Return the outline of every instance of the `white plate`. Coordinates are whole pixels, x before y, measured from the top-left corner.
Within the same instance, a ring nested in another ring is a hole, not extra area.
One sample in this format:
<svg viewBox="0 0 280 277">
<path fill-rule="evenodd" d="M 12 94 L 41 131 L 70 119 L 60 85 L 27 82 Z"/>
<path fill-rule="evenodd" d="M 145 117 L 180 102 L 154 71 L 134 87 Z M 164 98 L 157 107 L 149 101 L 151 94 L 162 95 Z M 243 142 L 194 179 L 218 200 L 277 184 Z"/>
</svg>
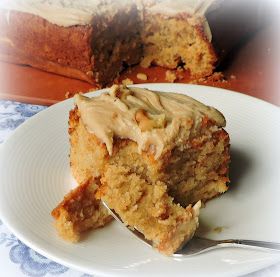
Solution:
<svg viewBox="0 0 280 277">
<path fill-rule="evenodd" d="M 117 276 L 195 276 L 203 275 L 228 276 L 248 273 L 272 264 L 280 260 L 280 255 L 265 252 L 239 249 L 224 249 L 210 252 L 191 258 L 171 258 L 165 257 L 148 248 L 115 222 L 104 228 L 91 233 L 81 242 L 77 244 L 66 243 L 58 237 L 53 227 L 50 212 L 74 184 L 69 168 L 68 154 L 69 150 L 67 129 L 68 113 L 73 104 L 73 100 L 66 100 L 39 113 L 20 126 L 3 146 L 0 157 L 0 216 L 4 222 L 18 238 L 38 252 L 60 263 L 91 274 Z M 230 190 L 220 198 L 210 201 L 202 212 L 200 232 L 207 237 L 216 238 L 239 238 L 256 239 L 280 242 L 280 222 L 279 218 L 280 204 L 280 111 L 277 107 L 257 99 L 230 91 L 210 87 L 178 84 L 153 84 L 144 86 L 154 90 L 171 91 L 187 94 L 209 105 L 217 107 L 227 118 L 227 130 L 230 134 L 232 147 L 231 186 Z M 218 234 L 212 230 L 217 227 L 222 227 L 222 232 Z"/>
</svg>

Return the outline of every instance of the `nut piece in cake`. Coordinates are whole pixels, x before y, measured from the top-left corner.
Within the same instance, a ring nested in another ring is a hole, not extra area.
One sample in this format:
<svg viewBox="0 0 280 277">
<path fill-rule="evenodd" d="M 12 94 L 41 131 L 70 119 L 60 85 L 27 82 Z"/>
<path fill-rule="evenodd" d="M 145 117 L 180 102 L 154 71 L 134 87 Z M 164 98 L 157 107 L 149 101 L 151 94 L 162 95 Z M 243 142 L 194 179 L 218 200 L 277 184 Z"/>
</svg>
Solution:
<svg viewBox="0 0 280 277">
<path fill-rule="evenodd" d="M 136 77 L 137 77 L 137 79 L 144 81 L 145 81 L 149 78 L 148 77 L 145 73 L 138 73 Z"/>
<path fill-rule="evenodd" d="M 70 114 L 69 129 L 71 147 L 70 152 L 71 169 L 74 176 L 80 183 L 92 178 L 100 178 L 99 196 L 108 204 L 110 208 L 115 210 L 126 224 L 132 227 L 136 226 L 148 239 L 152 240 L 154 245 L 161 253 L 169 255 L 176 251 L 187 240 L 191 238 L 197 226 L 198 205 L 192 208 L 200 199 L 204 202 L 228 190 L 229 144 L 229 136 L 223 128 L 226 123 L 222 114 L 214 108 L 205 105 L 188 96 L 174 93 L 155 92 L 135 87 L 113 86 L 109 93 L 105 93 L 97 97 L 90 98 L 80 95 L 75 95 L 76 107 Z M 176 238 L 170 237 L 169 233 L 174 234 Z"/>
</svg>

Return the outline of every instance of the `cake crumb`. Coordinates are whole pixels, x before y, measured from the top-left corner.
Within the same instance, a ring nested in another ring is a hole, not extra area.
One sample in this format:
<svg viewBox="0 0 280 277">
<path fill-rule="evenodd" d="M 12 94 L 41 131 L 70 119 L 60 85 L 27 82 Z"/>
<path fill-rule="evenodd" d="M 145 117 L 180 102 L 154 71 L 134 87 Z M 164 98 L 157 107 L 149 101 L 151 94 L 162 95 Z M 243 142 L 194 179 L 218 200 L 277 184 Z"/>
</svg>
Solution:
<svg viewBox="0 0 280 277">
<path fill-rule="evenodd" d="M 65 98 L 68 99 L 70 95 L 70 92 L 68 90 L 65 94 Z"/>
<path fill-rule="evenodd" d="M 65 99 L 68 99 L 74 97 L 74 95 L 78 94 L 82 94 L 88 92 L 94 91 L 96 89 L 92 89 L 84 92 L 71 92 L 67 91 L 65 94 Z"/>
<path fill-rule="evenodd" d="M 230 78 L 234 80 L 236 79 L 236 76 L 234 75 L 230 75 Z"/>
<path fill-rule="evenodd" d="M 86 74 L 88 76 L 91 78 L 93 78 L 93 71 L 87 71 Z"/>
<path fill-rule="evenodd" d="M 176 74 L 177 80 L 181 80 L 184 79 L 184 74 L 186 71 L 183 67 L 179 66 L 176 70 Z"/>
<path fill-rule="evenodd" d="M 215 227 L 213 230 L 214 232 L 219 234 L 227 227 L 217 226 L 219 227 Z"/>
<path fill-rule="evenodd" d="M 127 79 L 122 80 L 122 84 L 125 85 L 132 85 L 134 82 L 129 78 L 125 78 Z"/>
<path fill-rule="evenodd" d="M 80 93 L 78 94 L 82 94 L 82 92 L 73 92 L 67 91 L 65 94 L 65 99 L 67 99 L 72 98 L 75 94 Z"/>
<path fill-rule="evenodd" d="M 225 77 L 222 72 L 215 72 L 211 75 L 206 77 L 202 77 L 197 79 L 194 79 L 189 82 L 191 84 L 199 84 L 216 83 L 224 83 L 228 81 L 225 78 Z"/>
<path fill-rule="evenodd" d="M 223 82 L 225 79 L 225 77 L 222 72 L 214 72 L 213 74 L 205 78 L 207 81 L 218 82 Z"/>
<path fill-rule="evenodd" d="M 165 80 L 172 83 L 176 81 L 177 77 L 175 72 L 170 70 L 167 70 L 165 73 Z"/>
<path fill-rule="evenodd" d="M 145 81 L 149 78 L 148 77 L 146 74 L 142 73 L 138 73 L 136 77 L 137 77 L 137 79 Z"/>
</svg>

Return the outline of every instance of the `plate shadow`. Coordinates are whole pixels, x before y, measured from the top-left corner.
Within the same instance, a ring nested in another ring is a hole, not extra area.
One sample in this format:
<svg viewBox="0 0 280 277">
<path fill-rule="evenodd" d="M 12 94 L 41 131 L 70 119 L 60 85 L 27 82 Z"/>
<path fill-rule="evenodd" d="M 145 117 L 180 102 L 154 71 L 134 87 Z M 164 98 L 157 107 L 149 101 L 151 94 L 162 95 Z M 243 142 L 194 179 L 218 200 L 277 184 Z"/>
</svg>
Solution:
<svg viewBox="0 0 280 277">
<path fill-rule="evenodd" d="M 231 159 L 229 173 L 230 183 L 229 192 L 234 191 L 236 191 L 241 184 L 243 179 L 253 166 L 254 160 L 244 152 L 240 149 L 233 147 L 231 147 L 230 153 Z"/>
</svg>

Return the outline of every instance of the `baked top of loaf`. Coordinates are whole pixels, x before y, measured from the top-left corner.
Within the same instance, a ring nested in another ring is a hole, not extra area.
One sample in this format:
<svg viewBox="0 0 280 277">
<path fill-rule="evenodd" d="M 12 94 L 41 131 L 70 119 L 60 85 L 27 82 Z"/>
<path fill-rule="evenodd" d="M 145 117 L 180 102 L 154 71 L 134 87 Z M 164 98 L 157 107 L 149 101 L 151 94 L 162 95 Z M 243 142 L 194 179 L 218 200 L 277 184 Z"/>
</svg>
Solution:
<svg viewBox="0 0 280 277">
<path fill-rule="evenodd" d="M 118 10 L 123 9 L 128 5 L 134 2 L 138 5 L 139 9 L 147 8 L 145 1 L 131 0 L 84 0 L 80 1 L 70 0 L 2 0 L 0 3 L 0 8 L 8 10 L 12 10 L 21 12 L 30 13 L 41 17 L 55 24 L 66 27 L 77 25 L 83 25 L 90 24 L 93 16 L 100 13 L 109 14 L 116 13 Z M 174 16 L 179 14 L 186 13 L 194 18 L 198 18 L 202 17 L 208 8 L 215 0 L 178 0 L 174 1 L 170 0 L 156 2 L 147 9 L 150 13 L 159 13 L 164 14 L 167 16 Z M 208 29 L 206 34 L 209 34 Z"/>
<path fill-rule="evenodd" d="M 180 133 L 183 126 L 184 131 L 189 130 L 190 135 L 196 128 L 206 118 L 218 127 L 225 127 L 225 120 L 222 114 L 214 108 L 207 106 L 200 102 L 186 95 L 173 93 L 155 92 L 142 88 L 119 86 L 116 85 L 111 88 L 109 93 L 105 93 L 97 97 L 90 98 L 77 94 L 75 98 L 81 117 L 88 131 L 93 134 L 105 144 L 110 155 L 113 153 L 113 141 L 114 137 L 131 140 L 137 142 L 139 151 L 151 151 L 154 155 L 155 159 L 159 158 L 167 146 L 174 144 L 176 140 L 180 140 Z"/>
</svg>

